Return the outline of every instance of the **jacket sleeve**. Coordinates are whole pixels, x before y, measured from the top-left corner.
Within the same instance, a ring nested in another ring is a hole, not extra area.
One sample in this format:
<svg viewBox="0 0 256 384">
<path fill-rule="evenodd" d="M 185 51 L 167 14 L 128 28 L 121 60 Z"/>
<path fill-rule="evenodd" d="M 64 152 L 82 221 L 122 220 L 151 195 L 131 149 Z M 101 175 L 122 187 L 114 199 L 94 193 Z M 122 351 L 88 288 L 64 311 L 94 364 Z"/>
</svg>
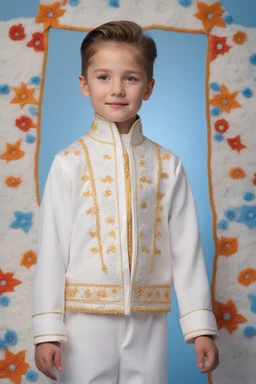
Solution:
<svg viewBox="0 0 256 384">
<path fill-rule="evenodd" d="M 203 255 L 198 222 L 194 198 L 187 175 L 180 161 L 174 174 L 176 178 L 170 210 L 169 227 L 173 272 L 173 280 L 179 308 L 181 327 L 185 341 L 190 344 L 194 343 L 196 337 L 203 335 L 212 335 L 213 339 L 217 339 L 218 333 L 217 326 L 215 317 L 212 311 L 211 294 Z"/>
<path fill-rule="evenodd" d="M 70 176 L 66 165 L 60 155 L 56 155 L 51 166 L 47 179 L 41 204 L 39 214 L 39 221 L 37 241 L 37 253 L 38 259 L 33 279 L 32 302 L 32 324 L 34 344 L 52 341 L 66 342 L 66 335 L 64 323 L 65 281 L 65 271 L 68 263 L 71 228 L 71 187 Z"/>
</svg>

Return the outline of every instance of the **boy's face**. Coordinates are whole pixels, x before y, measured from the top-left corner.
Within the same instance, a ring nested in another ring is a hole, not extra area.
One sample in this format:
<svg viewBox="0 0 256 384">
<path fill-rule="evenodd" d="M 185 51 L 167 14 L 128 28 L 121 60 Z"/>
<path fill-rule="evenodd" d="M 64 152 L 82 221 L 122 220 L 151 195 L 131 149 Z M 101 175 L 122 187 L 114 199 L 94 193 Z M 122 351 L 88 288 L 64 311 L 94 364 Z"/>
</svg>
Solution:
<svg viewBox="0 0 256 384">
<path fill-rule="evenodd" d="M 154 84 L 154 80 L 148 81 L 146 72 L 136 57 L 137 51 L 132 47 L 124 44 L 109 42 L 99 47 L 96 52 L 91 58 L 89 66 L 87 71 L 86 78 L 79 76 L 80 87 L 84 96 L 90 96 L 92 105 L 96 113 L 109 120 L 119 123 L 123 122 L 132 123 L 134 122 L 136 115 L 140 108 L 143 100 L 148 100 L 152 92 Z"/>
</svg>

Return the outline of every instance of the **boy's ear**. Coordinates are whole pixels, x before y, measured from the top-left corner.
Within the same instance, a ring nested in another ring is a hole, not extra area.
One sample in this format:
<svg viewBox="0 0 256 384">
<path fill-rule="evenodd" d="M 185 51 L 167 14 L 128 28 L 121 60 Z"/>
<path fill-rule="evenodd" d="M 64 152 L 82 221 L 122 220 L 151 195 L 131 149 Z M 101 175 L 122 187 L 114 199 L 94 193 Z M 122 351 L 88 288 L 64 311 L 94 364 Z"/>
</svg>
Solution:
<svg viewBox="0 0 256 384">
<path fill-rule="evenodd" d="M 143 100 L 148 100 L 150 97 L 153 91 L 154 85 L 155 85 L 155 81 L 153 78 L 149 83 L 148 81 L 147 89 L 144 95 Z"/>
<path fill-rule="evenodd" d="M 83 77 L 85 76 L 80 75 L 78 79 L 79 79 L 80 89 L 83 95 L 87 97 L 88 96 L 90 95 L 89 90 L 88 84 L 85 78 Z"/>
</svg>

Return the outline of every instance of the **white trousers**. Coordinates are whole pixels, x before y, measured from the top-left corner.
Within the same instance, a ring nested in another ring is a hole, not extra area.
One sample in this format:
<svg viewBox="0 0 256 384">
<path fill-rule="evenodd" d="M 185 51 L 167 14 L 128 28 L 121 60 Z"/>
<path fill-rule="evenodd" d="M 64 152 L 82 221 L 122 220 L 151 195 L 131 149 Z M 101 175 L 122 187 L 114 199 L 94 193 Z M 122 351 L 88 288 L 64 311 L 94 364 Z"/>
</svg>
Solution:
<svg viewBox="0 0 256 384">
<path fill-rule="evenodd" d="M 167 384 L 167 313 L 133 313 L 129 316 L 123 315 L 109 315 L 91 314 L 67 311 L 65 318 L 68 343 L 62 346 L 62 361 L 64 368 L 62 372 L 57 374 L 58 382 L 62 384 Z"/>
</svg>

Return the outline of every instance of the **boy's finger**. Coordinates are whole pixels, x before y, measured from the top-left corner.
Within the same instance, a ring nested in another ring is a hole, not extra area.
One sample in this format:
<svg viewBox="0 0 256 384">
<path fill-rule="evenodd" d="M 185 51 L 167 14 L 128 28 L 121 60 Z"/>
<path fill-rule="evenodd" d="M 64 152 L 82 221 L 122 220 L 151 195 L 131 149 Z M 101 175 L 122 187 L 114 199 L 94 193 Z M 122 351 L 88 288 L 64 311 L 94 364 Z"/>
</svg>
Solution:
<svg viewBox="0 0 256 384">
<path fill-rule="evenodd" d="M 61 352 L 60 348 L 58 348 L 55 353 L 54 358 L 54 363 L 56 367 L 57 370 L 60 371 L 62 370 L 61 354 Z"/>
<path fill-rule="evenodd" d="M 208 353 L 206 360 L 206 364 L 205 362 L 204 367 L 201 371 L 201 373 L 206 373 L 212 371 L 215 367 L 215 354 L 213 353 Z"/>
<path fill-rule="evenodd" d="M 201 351 L 197 352 L 197 364 L 199 368 L 204 368 L 204 351 Z"/>
<path fill-rule="evenodd" d="M 57 379 L 56 375 L 53 373 L 52 360 L 44 360 L 45 362 L 44 370 L 44 374 L 50 378 L 56 381 Z"/>
</svg>

